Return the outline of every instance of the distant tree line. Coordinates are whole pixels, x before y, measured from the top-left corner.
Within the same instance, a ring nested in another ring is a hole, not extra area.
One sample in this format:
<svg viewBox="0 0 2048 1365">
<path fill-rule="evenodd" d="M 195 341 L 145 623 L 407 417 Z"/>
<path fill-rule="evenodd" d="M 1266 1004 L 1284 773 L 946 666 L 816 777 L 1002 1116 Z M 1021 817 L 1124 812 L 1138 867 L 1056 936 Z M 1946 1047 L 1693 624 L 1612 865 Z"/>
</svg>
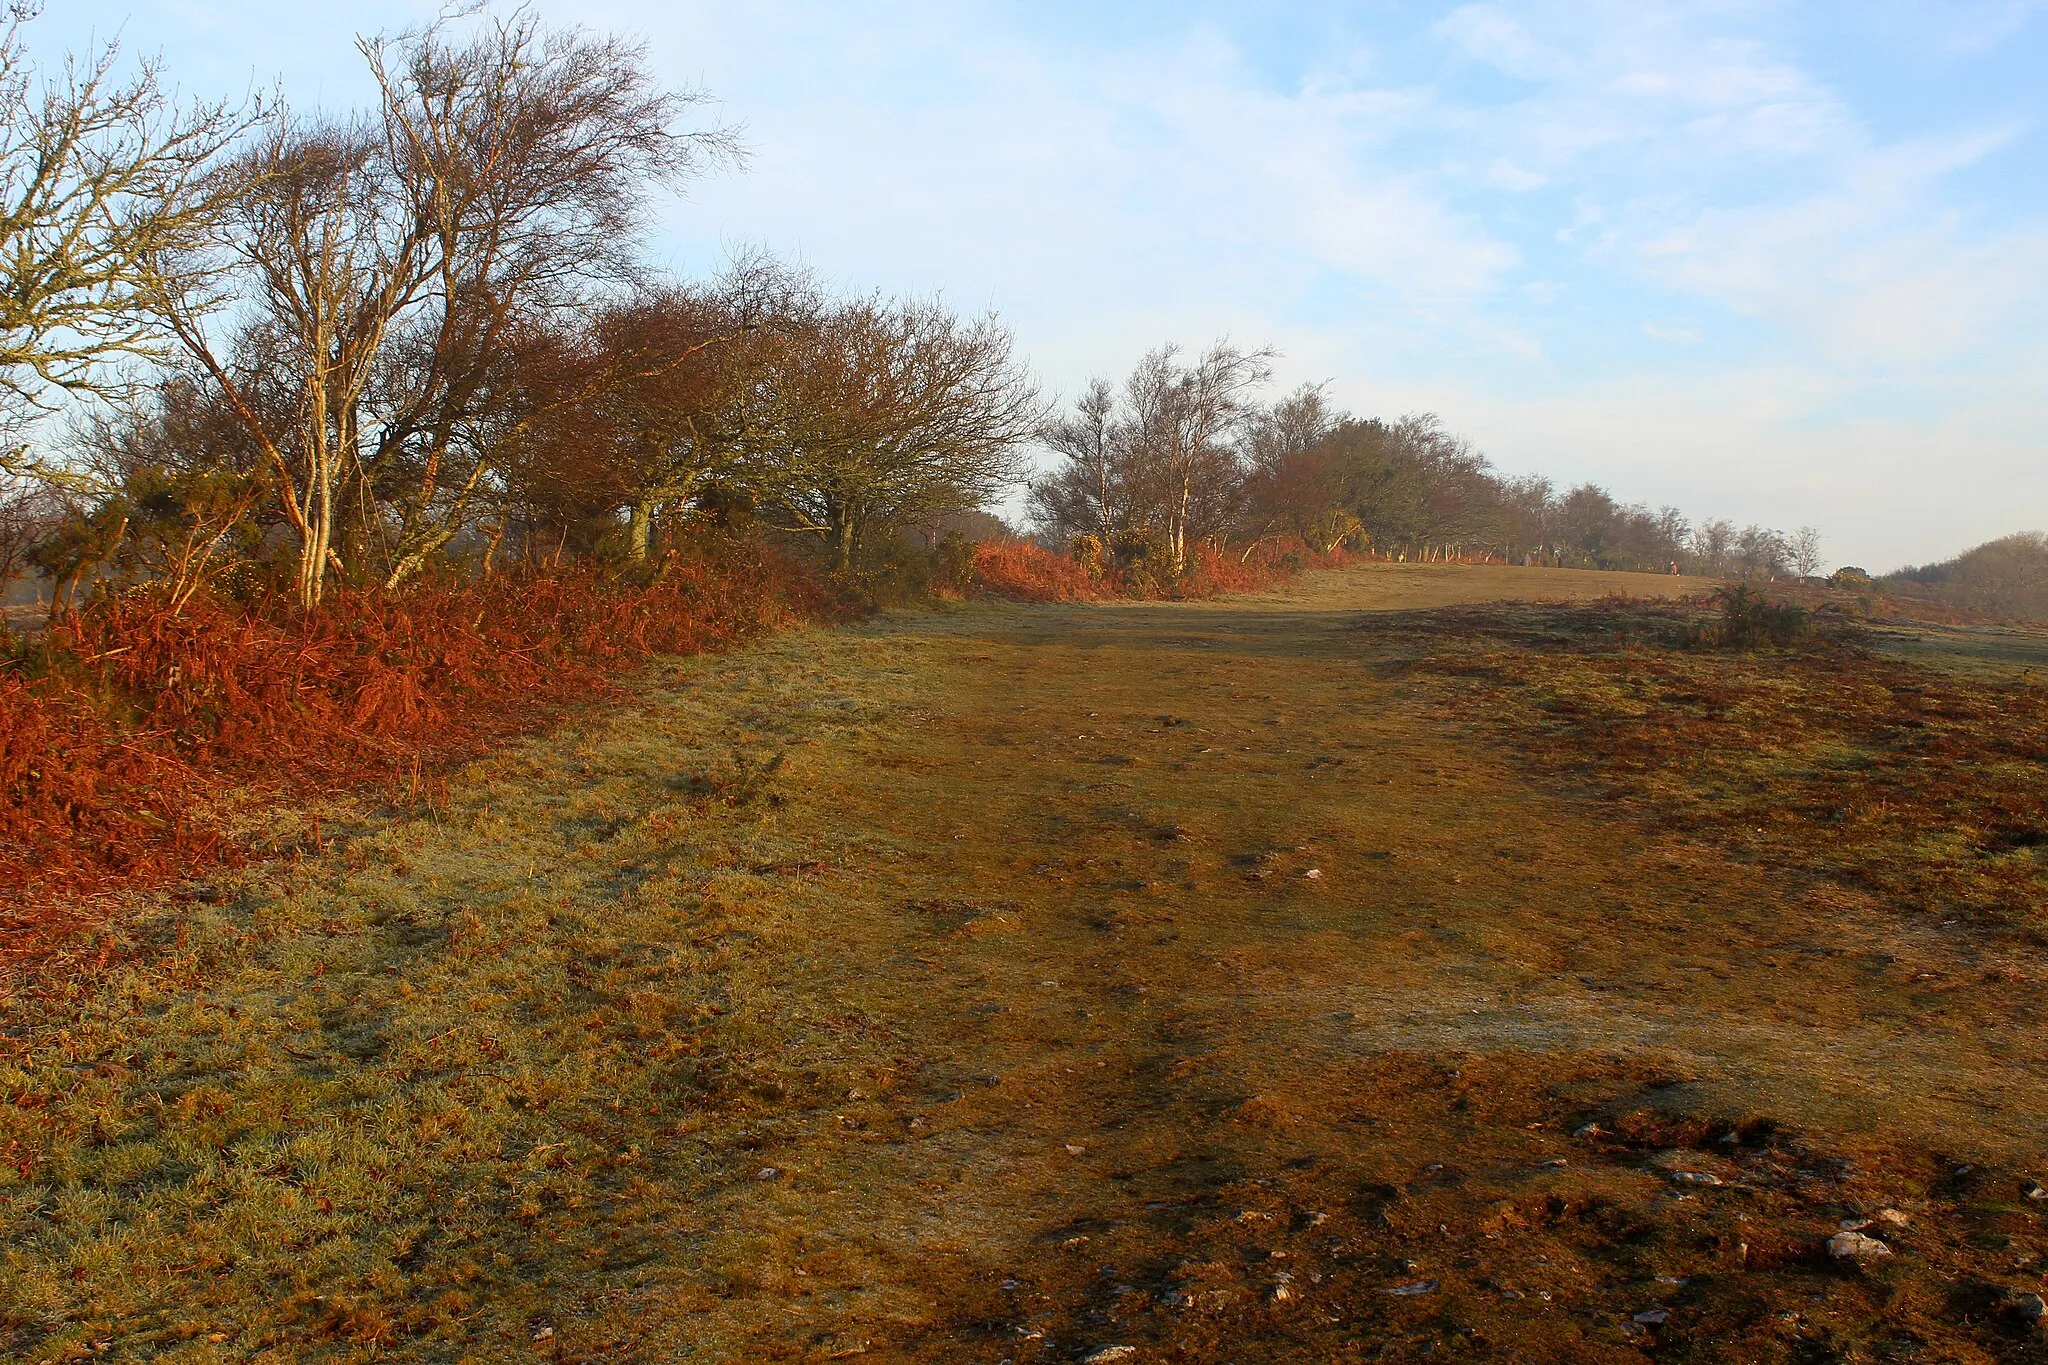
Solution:
<svg viewBox="0 0 2048 1365">
<path fill-rule="evenodd" d="M 1306 386 L 1266 404 L 1255 395 L 1271 376 L 1272 354 L 1218 343 L 1196 357 L 1167 345 L 1145 356 L 1120 386 L 1098 377 L 1041 434 L 1056 466 L 1029 486 L 1029 515 L 1041 535 L 1084 554 L 1159 560 L 1180 569 L 1191 542 L 1244 546 L 1275 535 L 1294 536 L 1321 553 L 1342 545 L 1413 559 L 1480 557 L 1553 565 L 1769 578 L 1813 575 L 1821 565 L 1820 532 L 1808 526 L 1792 534 L 1715 519 L 1693 524 L 1675 508 L 1622 504 L 1592 483 L 1560 491 L 1544 478 L 1507 478 L 1431 413 L 1394 420 L 1355 417 L 1331 406 L 1321 386 Z"/>
<path fill-rule="evenodd" d="M 1982 544 L 1950 560 L 1926 566 L 1903 568 L 1878 580 L 1887 592 L 1978 612 L 2033 621 L 2048 621 L 2048 536 L 2035 532 L 2011 535 Z"/>
<path fill-rule="evenodd" d="M 1053 461 L 1027 488 L 1031 529 L 1061 550 L 1179 576 L 1198 547 L 1243 550 L 1278 537 L 1419 558 L 1477 555 L 1567 565 L 1782 577 L 1818 567 L 1818 533 L 1782 534 L 1618 503 L 1602 489 L 1505 478 L 1432 415 L 1390 422 L 1337 412 L 1315 386 L 1267 402 L 1274 353 L 1218 344 L 1196 355 L 1166 346 L 1144 357 L 1121 386 L 1097 379 L 1063 412 L 1047 408 L 1001 324 L 926 300 L 842 295 L 767 255 L 743 252 L 718 278 L 678 282 L 648 267 L 642 245 L 651 194 L 745 159 L 732 130 L 693 123 L 704 96 L 660 87 L 635 44 L 547 26 L 523 10 L 507 18 L 469 16 L 358 44 L 377 97 L 352 114 L 304 113 L 277 99 L 181 104 L 152 63 L 124 69 L 116 49 L 52 66 L 31 59 L 19 11 L 0 42 L 0 585 L 34 572 L 60 605 L 96 589 L 159 592 L 174 611 L 197 595 L 285 595 L 310 611 L 337 585 L 394 591 L 423 576 L 592 559 L 655 575 L 679 537 L 740 527 L 808 546 L 842 572 L 900 551 L 909 529 L 968 525 L 1027 480 L 1034 449 Z"/>
</svg>

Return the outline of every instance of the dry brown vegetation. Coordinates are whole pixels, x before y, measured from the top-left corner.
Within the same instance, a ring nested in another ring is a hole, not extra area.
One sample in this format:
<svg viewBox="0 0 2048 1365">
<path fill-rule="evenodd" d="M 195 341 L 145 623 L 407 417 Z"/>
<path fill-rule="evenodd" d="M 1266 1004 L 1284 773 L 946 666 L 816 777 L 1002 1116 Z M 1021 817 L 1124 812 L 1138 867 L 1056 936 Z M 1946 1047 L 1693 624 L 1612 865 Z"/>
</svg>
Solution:
<svg viewBox="0 0 2048 1365">
<path fill-rule="evenodd" d="M 1667 609 L 1582 599 L 1704 586 L 1628 575 L 1379 564 L 1224 602 L 969 607 L 789 636 L 651 674 L 634 705 L 476 764 L 408 821 L 328 810 L 329 857 L 247 868 L 140 913 L 126 966 L 12 1015 L 0 1135 L 6 1349 L 28 1359 L 1075 1360 L 1120 1345 L 1136 1360 L 1991 1360 L 2036 1358 L 2048 1201 L 2029 1196 L 2045 1138 L 2037 856 L 1971 834 L 2037 812 L 2039 715 L 2021 663 L 1958 677 L 1839 644 L 1791 654 L 1667 649 Z M 1863 1221 L 1893 1254 L 1859 1263 L 1829 1256 L 1825 1239 Z"/>
</svg>

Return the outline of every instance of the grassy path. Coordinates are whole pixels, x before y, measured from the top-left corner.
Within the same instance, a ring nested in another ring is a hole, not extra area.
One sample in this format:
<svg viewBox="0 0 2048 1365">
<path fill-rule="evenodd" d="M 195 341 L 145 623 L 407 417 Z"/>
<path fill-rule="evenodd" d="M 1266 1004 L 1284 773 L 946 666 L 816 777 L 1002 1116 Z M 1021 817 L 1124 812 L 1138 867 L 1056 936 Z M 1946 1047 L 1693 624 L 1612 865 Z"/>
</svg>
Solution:
<svg viewBox="0 0 2048 1365">
<path fill-rule="evenodd" d="M 144 964 L 39 1017 L 18 1010 L 0 1129 L 1 1347 L 28 1359 L 1072 1360 L 1117 1345 L 1148 1359 L 1556 1358 L 1843 1359 L 1930 1336 L 1935 1290 L 1912 1276 L 1846 1275 L 1809 1252 L 1836 1221 L 1951 1160 L 2022 1166 L 2048 1144 L 2042 1049 L 2011 1022 L 2038 1022 L 2038 984 L 1928 1007 L 1917 974 L 1983 972 L 1982 950 L 1629 823 L 1530 771 L 1354 628 L 1360 609 L 1669 587 L 1658 579 L 1533 571 L 1382 568 L 1316 577 L 1282 594 L 1216 604 L 966 609 L 787 637 L 730 657 L 671 665 L 648 680 L 643 703 L 475 766 L 440 810 L 358 824 L 330 858 L 258 870 L 145 920 Z M 1994 1358 L 2003 1348 L 1960 1334 L 1939 1359 Z M 1986 1255 L 2026 1257 L 2033 1230 Z M 1691 1191 L 1672 1167 L 1720 1182 Z"/>
</svg>

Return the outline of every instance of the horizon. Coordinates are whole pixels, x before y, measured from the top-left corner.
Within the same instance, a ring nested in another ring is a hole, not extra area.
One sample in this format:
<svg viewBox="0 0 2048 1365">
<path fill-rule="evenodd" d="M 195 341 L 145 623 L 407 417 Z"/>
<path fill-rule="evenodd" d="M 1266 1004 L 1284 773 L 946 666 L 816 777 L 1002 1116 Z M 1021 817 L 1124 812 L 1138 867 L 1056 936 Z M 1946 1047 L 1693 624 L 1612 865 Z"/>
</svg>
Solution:
<svg viewBox="0 0 2048 1365">
<path fill-rule="evenodd" d="M 705 178 L 659 207 L 651 242 L 664 268 L 702 277 L 742 243 L 803 259 L 838 286 L 926 294 L 1001 314 L 1050 391 L 1070 396 L 1091 373 L 1121 377 L 1146 349 L 1170 341 L 1197 348 L 1219 335 L 1282 349 L 1275 390 L 1326 380 L 1334 402 L 1363 416 L 1435 410 L 1505 472 L 1600 484 L 1621 500 L 1784 528 L 1820 526 L 1828 562 L 1884 570 L 1948 559 L 1979 543 L 2048 523 L 2048 401 L 2037 378 L 2048 355 L 2048 179 L 2041 125 L 2048 17 L 2034 0 L 1945 4 L 1376 5 L 1361 15 L 1306 3 L 1256 17 L 1248 5 L 1125 5 L 1108 18 L 1074 5 L 875 6 L 857 18 L 820 4 L 662 8 L 614 1 L 541 16 L 644 38 L 660 75 L 714 96 L 714 116 L 743 126 L 752 164 Z M 119 34 L 129 55 L 161 53 L 171 80 L 193 95 L 276 85 L 296 107 L 359 105 L 368 88 L 352 35 L 428 22 L 433 7 L 385 3 L 281 17 L 248 4 L 91 3 L 31 23 L 30 48 L 43 61 Z"/>
</svg>

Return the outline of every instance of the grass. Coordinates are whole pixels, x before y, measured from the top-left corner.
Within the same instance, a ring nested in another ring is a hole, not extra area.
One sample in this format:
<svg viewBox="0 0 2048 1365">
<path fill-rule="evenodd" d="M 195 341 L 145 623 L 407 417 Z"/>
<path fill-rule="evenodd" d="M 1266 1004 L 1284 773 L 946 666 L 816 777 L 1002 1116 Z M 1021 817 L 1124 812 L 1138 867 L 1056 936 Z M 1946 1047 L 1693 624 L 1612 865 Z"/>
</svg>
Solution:
<svg viewBox="0 0 2048 1365">
<path fill-rule="evenodd" d="M 432 807 L 324 812 L 327 856 L 247 867 L 151 902 L 101 976 L 10 1011 L 0 1126 L 0 1344 L 22 1359 L 325 1360 L 1068 1360 L 1113 1343 L 1155 1359 L 1993 1360 L 2039 1353 L 2009 1294 L 2038 1287 L 2048 1235 L 2024 1184 L 2045 1145 L 2040 956 L 2011 912 L 1956 922 L 1778 840 L 1738 838 L 1751 783 L 1853 757 L 1892 732 L 1859 711 L 1831 730 L 1828 659 L 1623 646 L 1609 617 L 1659 618 L 1641 606 L 1463 607 L 1460 602 L 1698 589 L 1650 578 L 1472 567 L 1369 566 L 1226 602 L 970 607 L 789 636 L 649 673 L 632 704 L 474 763 Z M 1889 663 L 1941 709 L 1943 801 L 1996 785 L 1995 727 L 1941 676 Z M 1885 1262 L 1832 1262 L 1821 1239 L 1887 1207 L 1910 1217 Z M 1675 692 L 1712 686 L 1722 720 L 1658 729 Z M 1760 724 L 1804 715 L 1769 762 L 1747 757 Z M 1967 852 L 1932 815 L 1914 818 L 1928 849 Z"/>
</svg>

